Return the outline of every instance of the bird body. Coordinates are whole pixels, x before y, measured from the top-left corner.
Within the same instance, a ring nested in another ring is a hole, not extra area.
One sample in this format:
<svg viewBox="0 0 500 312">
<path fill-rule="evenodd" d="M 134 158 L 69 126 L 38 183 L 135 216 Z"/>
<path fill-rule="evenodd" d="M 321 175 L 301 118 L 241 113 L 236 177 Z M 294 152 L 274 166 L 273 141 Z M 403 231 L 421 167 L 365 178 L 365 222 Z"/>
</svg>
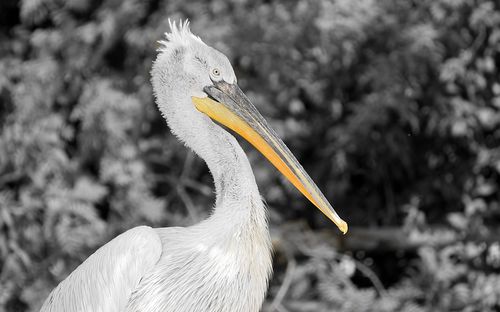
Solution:
<svg viewBox="0 0 500 312">
<path fill-rule="evenodd" d="M 215 214 L 211 218 L 191 227 L 177 227 L 153 229 L 145 226 L 136 227 L 118 236 L 92 255 L 51 293 L 42 310 L 54 312 L 73 311 L 120 312 L 195 311 L 258 311 L 263 301 L 271 268 L 270 240 L 267 229 L 263 227 L 260 232 L 255 232 L 255 219 L 242 220 L 240 226 L 231 226 Z M 218 231 L 212 231 L 215 225 Z"/>
<path fill-rule="evenodd" d="M 259 310 L 264 299 L 272 267 L 270 238 L 265 210 L 249 161 L 235 137 L 215 122 L 225 125 L 246 139 L 260 151 L 317 207 L 331 219 L 345 232 L 347 228 L 294 157 L 238 87 L 232 66 L 223 54 L 208 46 L 190 32 L 187 23 L 177 26 L 174 22 L 151 71 L 153 88 L 159 109 L 174 134 L 205 161 L 214 179 L 216 198 L 215 206 L 210 217 L 198 224 L 186 228 L 176 227 L 154 229 L 144 226 L 134 228 L 120 235 L 99 249 L 54 289 L 41 308 L 41 312 L 84 311 L 128 312 L 207 311 L 255 312 Z"/>
<path fill-rule="evenodd" d="M 152 228 L 143 226 L 134 228 L 118 236 L 93 254 L 52 292 L 40 312 L 87 311 L 125 311 L 129 312 L 186 311 L 258 311 L 264 299 L 271 270 L 271 245 L 264 204 L 258 192 L 257 185 L 246 156 L 234 137 L 222 130 L 218 138 L 226 142 L 218 144 L 220 151 L 227 159 L 223 162 L 214 157 L 206 157 L 216 162 L 207 163 L 214 176 L 218 176 L 216 205 L 213 213 L 208 219 L 189 227 Z"/>
<path fill-rule="evenodd" d="M 259 311 L 263 301 L 271 268 L 270 241 L 268 231 L 262 229 L 261 233 L 256 233 L 251 219 L 238 227 L 229 226 L 226 222 L 212 218 L 197 225 L 186 228 L 164 228 L 157 231 L 163 244 L 163 252 L 154 268 L 144 276 L 140 284 L 132 295 L 129 303 L 125 311 L 142 311 L 146 312 L 161 311 Z M 214 233 L 213 229 L 214 225 L 220 226 L 218 233 Z"/>
</svg>

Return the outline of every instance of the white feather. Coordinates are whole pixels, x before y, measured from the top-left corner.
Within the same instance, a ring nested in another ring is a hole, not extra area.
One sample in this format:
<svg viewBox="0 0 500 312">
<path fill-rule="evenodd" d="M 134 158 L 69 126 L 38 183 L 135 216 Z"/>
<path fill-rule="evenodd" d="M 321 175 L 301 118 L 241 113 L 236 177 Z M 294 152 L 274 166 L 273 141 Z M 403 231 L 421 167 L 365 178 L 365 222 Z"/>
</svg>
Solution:
<svg viewBox="0 0 500 312">
<path fill-rule="evenodd" d="M 153 268 L 160 258 L 162 247 L 159 235 L 151 227 L 141 226 L 132 229 L 118 236 L 104 246 L 99 249 L 75 270 L 52 291 L 40 311 L 47 312 L 91 311 L 98 312 L 120 312 L 124 310 L 133 292 L 138 286 L 142 277 Z"/>
<path fill-rule="evenodd" d="M 168 41 L 162 40 L 157 41 L 164 46 L 159 49 L 159 51 L 164 51 L 170 47 L 168 46 L 174 44 L 185 45 L 189 45 L 192 40 L 198 41 L 199 43 L 203 43 L 200 37 L 196 36 L 190 31 L 189 24 L 189 20 L 185 20 L 184 22 L 180 21 L 177 23 L 169 19 L 168 21 L 171 31 L 170 33 L 165 33 L 165 37 L 166 37 Z"/>
</svg>

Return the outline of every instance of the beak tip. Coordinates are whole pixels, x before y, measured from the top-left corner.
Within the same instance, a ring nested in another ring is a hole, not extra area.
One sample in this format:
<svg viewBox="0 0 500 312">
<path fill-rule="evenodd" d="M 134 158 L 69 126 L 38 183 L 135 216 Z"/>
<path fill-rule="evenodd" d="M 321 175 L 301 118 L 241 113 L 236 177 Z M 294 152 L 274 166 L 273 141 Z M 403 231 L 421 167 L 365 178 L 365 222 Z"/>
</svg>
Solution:
<svg viewBox="0 0 500 312">
<path fill-rule="evenodd" d="M 340 218 L 334 210 L 331 210 L 326 213 L 327 217 L 334 223 L 343 234 L 346 234 L 348 231 L 348 226 L 347 222 L 346 222 Z"/>
<path fill-rule="evenodd" d="M 340 219 L 339 220 L 335 220 L 335 223 L 341 232 L 345 235 L 348 231 L 348 225 L 344 220 Z"/>
<path fill-rule="evenodd" d="M 342 226 L 339 227 L 341 231 L 344 235 L 348 232 L 348 226 L 346 222 L 342 222 L 344 223 L 340 225 Z"/>
</svg>

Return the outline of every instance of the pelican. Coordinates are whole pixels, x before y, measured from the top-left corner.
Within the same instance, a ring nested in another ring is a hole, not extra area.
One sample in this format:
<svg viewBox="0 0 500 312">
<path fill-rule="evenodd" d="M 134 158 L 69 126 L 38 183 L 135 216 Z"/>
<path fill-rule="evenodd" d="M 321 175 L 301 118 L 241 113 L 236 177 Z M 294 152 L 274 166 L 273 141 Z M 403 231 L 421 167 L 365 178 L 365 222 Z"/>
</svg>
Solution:
<svg viewBox="0 0 500 312">
<path fill-rule="evenodd" d="M 272 268 L 271 246 L 265 206 L 262 200 L 248 159 L 235 138 L 222 125 L 237 133 L 249 142 L 269 160 L 307 199 L 337 225 L 342 232 L 347 232 L 347 224 L 338 215 L 296 159 L 237 85 L 235 73 L 227 57 L 204 42 L 190 31 L 188 21 L 170 24 L 170 33 L 165 33 L 167 41 L 159 41 L 162 45 L 152 68 L 151 79 L 157 105 L 174 135 L 206 162 L 215 182 L 216 202 L 212 213 L 206 220 L 189 227 L 152 228 L 145 226 L 135 227 L 118 236 L 99 249 L 87 259 L 53 290 L 41 308 L 41 312 L 96 311 L 111 312 L 216 311 L 220 312 L 259 311 L 265 297 Z"/>
</svg>

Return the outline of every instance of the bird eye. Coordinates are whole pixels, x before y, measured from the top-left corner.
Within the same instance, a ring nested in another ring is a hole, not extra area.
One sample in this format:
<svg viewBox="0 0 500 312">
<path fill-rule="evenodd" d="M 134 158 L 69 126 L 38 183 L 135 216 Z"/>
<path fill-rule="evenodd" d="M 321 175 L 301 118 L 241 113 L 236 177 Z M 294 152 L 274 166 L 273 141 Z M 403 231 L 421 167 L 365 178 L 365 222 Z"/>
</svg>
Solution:
<svg viewBox="0 0 500 312">
<path fill-rule="evenodd" d="M 218 77 L 220 76 L 220 72 L 219 69 L 215 68 L 211 70 L 213 71 L 212 72 L 213 76 Z"/>
</svg>

